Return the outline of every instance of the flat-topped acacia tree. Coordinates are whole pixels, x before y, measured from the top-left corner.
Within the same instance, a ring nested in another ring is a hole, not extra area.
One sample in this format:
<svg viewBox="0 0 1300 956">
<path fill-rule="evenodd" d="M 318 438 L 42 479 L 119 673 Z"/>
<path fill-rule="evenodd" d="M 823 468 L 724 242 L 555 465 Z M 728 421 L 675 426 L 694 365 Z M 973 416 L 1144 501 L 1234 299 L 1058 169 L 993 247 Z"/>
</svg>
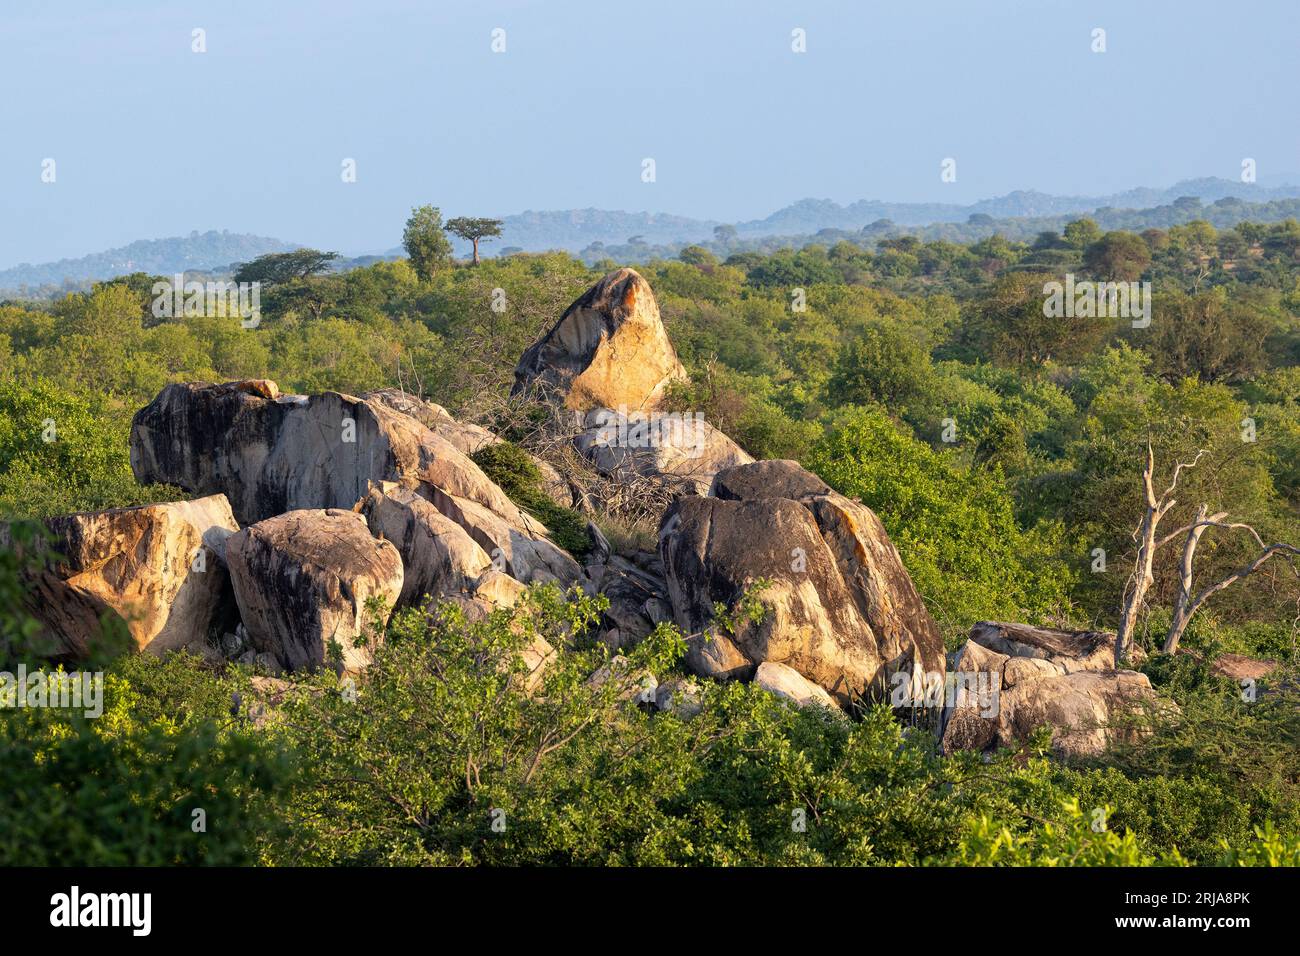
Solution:
<svg viewBox="0 0 1300 956">
<path fill-rule="evenodd" d="M 488 218 L 458 217 L 449 220 L 444 228 L 455 235 L 464 240 L 471 242 L 473 246 L 473 264 L 477 265 L 480 261 L 479 252 L 479 241 L 488 240 L 501 235 L 502 220 Z"/>
<path fill-rule="evenodd" d="M 286 252 L 265 254 L 245 263 L 240 263 L 233 277 L 236 282 L 258 282 L 268 285 L 310 278 L 333 269 L 333 263 L 340 255 L 336 252 L 323 252 L 309 247 Z"/>
</svg>

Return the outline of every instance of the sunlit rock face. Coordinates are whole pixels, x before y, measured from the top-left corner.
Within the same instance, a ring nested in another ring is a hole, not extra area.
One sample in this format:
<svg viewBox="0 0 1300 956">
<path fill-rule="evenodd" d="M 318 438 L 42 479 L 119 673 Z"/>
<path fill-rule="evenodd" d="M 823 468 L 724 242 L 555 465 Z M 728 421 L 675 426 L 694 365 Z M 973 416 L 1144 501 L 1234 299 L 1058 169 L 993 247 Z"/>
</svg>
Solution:
<svg viewBox="0 0 1300 956">
<path fill-rule="evenodd" d="M 669 509 L 660 528 L 660 548 L 676 623 L 689 633 L 711 632 L 689 642 L 688 665 L 706 676 L 751 678 L 764 661 L 787 665 L 846 705 L 859 695 L 882 695 L 895 673 L 942 675 L 945 667 L 942 639 L 883 527 L 871 510 L 836 493 L 793 461 L 764 461 L 719 471 L 708 497 L 684 496 Z M 742 621 L 732 634 L 722 634 L 712 627 L 715 602 L 732 608 L 761 579 L 768 587 L 752 592 L 765 611 L 760 622 Z"/>
<path fill-rule="evenodd" d="M 372 661 L 377 635 L 366 632 L 373 611 L 384 623 L 402 593 L 404 575 L 401 557 L 393 543 L 373 538 L 362 515 L 349 510 L 296 510 L 254 524 L 231 536 L 227 544 L 227 559 L 241 618 L 255 649 L 272 655 L 286 671 L 310 671 L 329 665 L 345 671 L 359 671 Z"/>
<path fill-rule="evenodd" d="M 556 325 L 526 351 L 517 366 L 515 392 L 538 394 L 558 401 L 566 407 L 584 411 L 602 407 L 625 411 L 647 411 L 658 407 L 669 384 L 686 374 L 668 337 L 649 284 L 635 270 L 624 268 L 606 275 L 568 308 Z"/>
<path fill-rule="evenodd" d="M 229 624 L 230 583 L 225 564 L 226 539 L 239 529 L 223 494 L 192 500 L 58 516 L 45 521 L 46 544 L 60 559 L 29 575 L 26 604 L 43 627 L 39 649 L 45 657 L 72 661 L 84 657 L 100 631 L 101 616 L 108 612 L 124 621 L 135 649 L 156 654 L 183 648 L 201 653 L 206 642 Z"/>
</svg>

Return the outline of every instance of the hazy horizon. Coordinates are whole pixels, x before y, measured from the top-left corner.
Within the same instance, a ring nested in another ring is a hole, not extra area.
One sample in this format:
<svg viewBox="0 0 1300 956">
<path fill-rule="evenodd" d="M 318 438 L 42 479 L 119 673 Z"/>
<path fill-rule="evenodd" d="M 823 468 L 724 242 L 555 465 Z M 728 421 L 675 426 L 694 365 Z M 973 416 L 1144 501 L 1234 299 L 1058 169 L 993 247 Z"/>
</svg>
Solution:
<svg viewBox="0 0 1300 956">
<path fill-rule="evenodd" d="M 393 248 L 411 205 L 430 201 L 451 215 L 585 208 L 651 212 L 730 222 L 757 218 L 804 198 L 966 204 L 1020 190 L 1089 197 L 1204 177 L 1239 178 L 1243 158 L 1255 159 L 1261 185 L 1293 174 L 1300 162 L 1300 132 L 1287 99 L 1300 70 L 1282 2 L 1253 3 L 1225 21 L 1212 3 L 1002 2 L 977 10 L 951 1 L 876 10 L 768 2 L 611 9 L 592 3 L 486 2 L 471 8 L 435 8 L 406 0 L 359 3 L 138 2 L 128 11 L 72 1 L 58 10 L 21 0 L 7 5 L 0 47 L 0 80 L 29 94 L 8 100 L 0 117 L 9 147 L 0 156 L 0 267 L 77 257 L 137 240 L 224 228 L 359 254 Z M 991 123 L 991 105 L 1015 104 L 1020 116 Z M 956 182 L 941 182 L 940 163 L 957 159 Z M 1106 30 L 1106 53 L 1092 53 L 1093 29 Z M 805 29 L 807 53 L 791 50 L 793 29 Z M 193 29 L 204 29 L 207 52 L 192 53 Z M 56 161 L 56 182 L 42 183 L 42 162 Z M 356 182 L 342 182 L 342 162 L 356 160 Z M 496 28 L 505 29 L 505 53 L 491 51 Z M 655 182 L 641 179 L 646 157 L 655 159 Z"/>
<path fill-rule="evenodd" d="M 42 263 L 27 262 L 0 262 L 0 272 L 26 266 L 37 266 L 59 261 L 77 261 L 85 257 L 128 246 L 135 242 L 142 242 L 182 239 L 213 232 L 252 236 L 311 247 L 313 243 L 301 243 L 292 235 L 263 235 L 231 227 L 197 226 L 169 235 L 138 236 L 112 247 L 89 249 Z M 654 209 L 625 209 L 613 210 L 594 207 L 573 207 L 567 210 L 545 209 L 524 209 L 508 211 L 502 214 L 506 216 L 567 211 L 592 211 L 633 215 L 651 215 L 682 216 Z M 349 258 L 388 254 L 401 249 L 400 235 L 401 221 L 393 225 L 393 241 L 377 248 L 334 250 Z M 1277 174 L 1268 181 L 1262 181 L 1257 185 L 1264 190 L 1300 186 L 1300 174 Z M 803 201 L 825 201 L 829 198 L 807 196 L 796 200 L 777 209 L 756 211 L 754 215 L 741 217 L 734 221 L 738 223 L 758 221 Z M 1169 190 L 1180 183 L 1162 184 L 1137 184 L 1119 193 L 1142 189 Z M 899 202 L 888 197 L 864 196 L 856 200 L 836 201 L 842 208 L 860 200 L 893 203 Z M 954 204 L 969 207 L 986 201 L 1004 198 L 1018 191 L 1014 190 L 997 196 L 982 197 L 970 203 Z M 498 250 L 494 247 L 485 247 L 482 254 L 491 256 Z M 1192 177 L 1181 182 L 1208 179 L 1213 177 Z M 1077 198 L 1101 199 L 1106 197 L 1081 196 Z M 1055 198 L 1075 198 L 1057 194 L 1051 194 Z M 706 217 L 689 217 L 706 221 Z M 923 205 L 925 201 L 917 201 L 917 205 Z"/>
</svg>

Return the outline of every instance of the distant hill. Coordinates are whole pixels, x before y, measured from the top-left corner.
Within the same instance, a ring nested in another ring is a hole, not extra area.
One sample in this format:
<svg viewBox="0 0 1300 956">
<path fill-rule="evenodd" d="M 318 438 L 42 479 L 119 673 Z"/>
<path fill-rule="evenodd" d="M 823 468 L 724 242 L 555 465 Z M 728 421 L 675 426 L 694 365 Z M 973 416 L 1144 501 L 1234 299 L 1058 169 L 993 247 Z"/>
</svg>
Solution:
<svg viewBox="0 0 1300 956">
<path fill-rule="evenodd" d="M 224 271 L 233 263 L 246 261 L 263 254 L 300 248 L 301 244 L 255 235 L 212 230 L 204 233 L 192 232 L 188 236 L 136 241 L 122 247 L 77 258 L 36 265 L 24 264 L 0 271 L 0 289 L 20 290 L 24 287 L 34 290 L 44 287 L 80 286 L 86 283 L 137 272 L 166 275 L 187 271 L 210 272 Z"/>
<path fill-rule="evenodd" d="M 738 234 L 744 238 L 809 235 L 828 229 L 856 231 L 884 219 L 900 226 L 921 226 L 944 223 L 965 223 L 973 214 L 999 219 L 1042 219 L 1056 216 L 1087 213 L 1100 209 L 1148 209 L 1171 205 L 1181 197 L 1197 197 L 1205 206 L 1228 197 L 1255 203 L 1300 198 L 1300 186 L 1248 184 L 1216 177 L 1182 181 L 1164 189 L 1143 187 L 1105 196 L 1060 196 L 1024 190 L 967 205 L 938 203 L 899 203 L 865 199 L 845 206 L 827 199 L 802 199 L 765 217 L 734 224 Z M 502 237 L 495 245 L 485 246 L 489 254 L 508 247 L 532 251 L 559 249 L 577 253 L 595 244 L 623 247 L 636 236 L 647 246 L 680 245 L 712 239 L 717 221 L 648 213 L 629 213 L 587 209 L 545 212 L 528 212 L 503 217 Z"/>
<path fill-rule="evenodd" d="M 969 244 L 996 235 L 1012 241 L 1031 242 L 1042 232 L 1060 234 L 1071 220 L 1086 216 L 1094 220 L 1102 231 L 1120 230 L 1139 232 L 1149 229 L 1165 229 L 1197 220 L 1207 221 L 1219 231 L 1231 229 L 1241 222 L 1274 223 L 1289 219 L 1300 219 L 1300 197 L 1250 202 L 1228 195 L 1204 206 L 1198 198 L 1181 196 L 1170 203 L 1143 209 L 1107 207 L 1051 215 L 997 218 L 987 215 L 972 214 L 962 221 L 930 222 L 920 225 L 903 225 L 884 217 L 859 230 L 852 222 L 844 228 L 826 227 L 807 233 L 740 233 L 736 239 L 702 241 L 698 244 L 722 258 L 735 253 L 755 252 L 767 255 L 783 248 L 798 249 L 813 243 L 828 247 L 842 240 L 870 248 L 881 240 L 908 235 L 927 241 L 941 240 L 959 244 Z M 603 260 L 631 263 L 676 257 L 686 243 L 655 244 L 596 244 L 579 251 L 577 256 L 590 264 Z"/>
<path fill-rule="evenodd" d="M 865 200 L 843 206 L 829 200 L 805 199 L 777 211 L 763 219 L 737 223 L 736 228 L 741 236 L 751 237 L 812 234 L 824 229 L 856 230 L 886 218 L 899 226 L 920 226 L 941 223 L 965 222 L 973 215 L 984 215 L 997 219 L 1041 218 L 1092 212 L 1099 209 L 1128 209 L 1139 210 L 1171 205 L 1181 197 L 1196 197 L 1206 206 L 1224 198 L 1236 198 L 1255 203 L 1273 200 L 1300 198 L 1300 186 L 1286 185 L 1268 187 L 1217 178 L 1203 178 L 1182 181 L 1164 189 L 1138 188 L 1106 196 L 1057 196 L 1035 191 L 1020 191 L 968 205 L 932 203 L 893 203 Z"/>
<path fill-rule="evenodd" d="M 864 200 L 844 205 L 825 199 L 802 199 L 763 218 L 734 223 L 738 236 L 752 248 L 767 247 L 779 236 L 786 241 L 836 233 L 857 233 L 871 225 L 876 236 L 898 229 L 926 228 L 925 237 L 964 238 L 971 228 L 953 232 L 952 225 L 972 226 L 977 237 L 999 231 L 1011 238 L 1033 237 L 1034 230 L 1055 228 L 1077 215 L 1090 214 L 1106 228 L 1142 228 L 1179 223 L 1213 210 L 1212 219 L 1229 224 L 1254 215 L 1266 222 L 1294 214 L 1300 187 L 1276 179 L 1276 185 L 1250 184 L 1219 178 L 1187 179 L 1167 188 L 1137 188 L 1102 197 L 1060 196 L 1024 189 L 971 204 L 904 203 Z M 534 251 L 563 250 L 594 260 L 609 257 L 632 260 L 677 249 L 686 244 L 712 242 L 718 221 L 655 213 L 587 209 L 526 212 L 503 216 L 502 237 L 481 247 L 486 256 L 509 250 Z M 137 241 L 123 247 L 78 258 L 0 270 L 0 291 L 39 297 L 137 271 L 166 275 L 182 271 L 224 273 L 234 264 L 260 255 L 300 248 L 300 244 L 250 234 L 210 231 L 182 237 Z M 399 247 L 375 255 L 338 261 L 342 270 L 404 253 Z M 452 240 L 457 255 L 468 256 L 469 243 Z M 1200 214 L 1194 204 L 1176 201 L 1196 197 L 1208 211 Z"/>
<path fill-rule="evenodd" d="M 548 211 L 531 211 L 503 217 L 502 237 L 498 242 L 500 248 L 516 247 L 529 251 L 552 249 L 579 250 L 594 241 L 621 243 L 638 236 L 648 243 L 687 242 L 711 238 L 714 227 L 721 224 L 717 221 L 645 212 L 609 211 L 589 208 L 580 210 Z"/>
</svg>

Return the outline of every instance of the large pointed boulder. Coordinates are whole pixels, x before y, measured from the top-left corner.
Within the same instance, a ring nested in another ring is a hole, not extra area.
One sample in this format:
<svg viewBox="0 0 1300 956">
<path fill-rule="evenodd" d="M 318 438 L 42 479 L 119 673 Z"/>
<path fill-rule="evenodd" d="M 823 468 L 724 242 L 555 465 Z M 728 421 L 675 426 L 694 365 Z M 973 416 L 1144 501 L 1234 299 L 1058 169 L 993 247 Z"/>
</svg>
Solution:
<svg viewBox="0 0 1300 956">
<path fill-rule="evenodd" d="M 669 383 L 686 375 L 665 329 L 649 283 L 633 269 L 623 268 L 606 275 L 569 307 L 555 326 L 525 352 L 516 369 L 515 391 L 535 393 L 559 400 L 565 407 L 584 411 L 600 407 L 645 412 L 658 406 Z"/>
</svg>

